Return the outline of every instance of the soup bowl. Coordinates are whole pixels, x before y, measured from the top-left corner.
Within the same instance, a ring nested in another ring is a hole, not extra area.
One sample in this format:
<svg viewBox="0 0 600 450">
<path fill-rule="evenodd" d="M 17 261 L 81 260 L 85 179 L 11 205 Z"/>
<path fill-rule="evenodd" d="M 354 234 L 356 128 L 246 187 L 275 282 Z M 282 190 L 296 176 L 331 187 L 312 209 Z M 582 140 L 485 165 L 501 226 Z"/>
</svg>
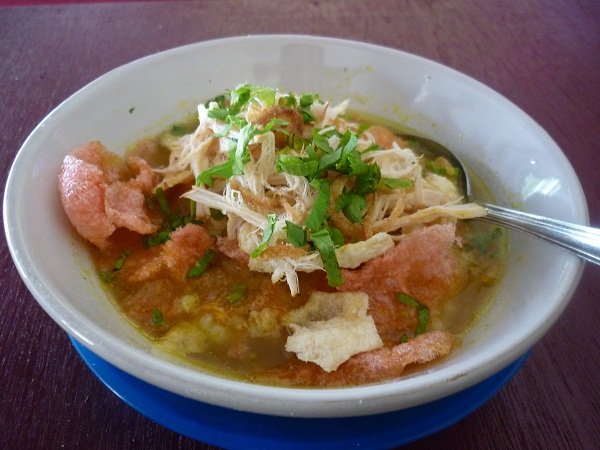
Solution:
<svg viewBox="0 0 600 450">
<path fill-rule="evenodd" d="M 587 223 L 587 210 L 580 184 L 565 155 L 546 132 L 514 104 L 486 86 L 445 66 L 405 52 L 363 43 L 326 38 L 288 35 L 236 37 L 198 43 L 151 55 L 111 71 L 66 99 L 35 128 L 20 150 L 9 175 L 4 202 L 4 222 L 9 248 L 19 272 L 35 299 L 60 327 L 97 356 L 139 379 L 190 399 L 238 410 L 282 416 L 319 417 L 360 416 L 408 408 L 442 398 L 475 385 L 515 361 L 539 340 L 564 310 L 580 277 L 582 263 L 575 257 L 536 239 L 509 232 L 508 265 L 494 302 L 464 338 L 463 345 L 442 361 L 398 379 L 369 385 L 334 389 L 300 389 L 258 385 L 209 374 L 160 351 L 124 318 L 111 301 L 94 268 L 85 242 L 75 234 L 62 209 L 56 181 L 62 159 L 72 148 L 92 140 L 101 140 L 108 148 L 121 153 L 138 139 L 157 133 L 169 125 L 194 113 L 196 105 L 244 82 L 299 92 L 315 92 L 335 102 L 350 98 L 352 108 L 401 124 L 449 147 L 485 182 L 498 203 L 517 207 L 525 211 L 583 224 Z"/>
</svg>

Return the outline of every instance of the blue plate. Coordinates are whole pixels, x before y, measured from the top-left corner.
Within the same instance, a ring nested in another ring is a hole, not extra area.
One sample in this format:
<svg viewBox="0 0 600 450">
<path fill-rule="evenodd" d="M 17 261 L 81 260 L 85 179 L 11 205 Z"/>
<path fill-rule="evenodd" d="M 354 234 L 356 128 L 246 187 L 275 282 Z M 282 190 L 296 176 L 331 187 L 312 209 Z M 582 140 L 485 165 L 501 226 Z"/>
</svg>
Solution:
<svg viewBox="0 0 600 450">
<path fill-rule="evenodd" d="M 85 362 L 99 379 L 118 396 L 136 410 L 150 419 L 176 432 L 205 443 L 230 449 L 242 449 L 255 448 L 283 450 L 288 449 L 347 449 L 352 448 L 371 449 L 388 448 L 405 444 L 441 430 L 462 419 L 488 400 L 515 375 L 527 358 L 527 353 L 493 376 L 468 389 L 436 401 L 409 409 L 369 416 L 345 418 L 317 418 L 313 419 L 281 417 L 242 412 L 207 404 L 180 396 L 151 385 L 124 372 L 108 363 L 71 338 L 73 344 Z"/>
</svg>

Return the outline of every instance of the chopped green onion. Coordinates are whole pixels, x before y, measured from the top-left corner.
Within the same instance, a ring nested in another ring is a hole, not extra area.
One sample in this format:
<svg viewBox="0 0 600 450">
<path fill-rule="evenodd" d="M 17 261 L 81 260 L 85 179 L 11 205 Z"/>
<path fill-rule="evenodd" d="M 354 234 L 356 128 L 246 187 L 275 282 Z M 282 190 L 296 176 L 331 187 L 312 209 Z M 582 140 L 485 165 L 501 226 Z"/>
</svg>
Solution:
<svg viewBox="0 0 600 450">
<path fill-rule="evenodd" d="M 239 282 L 234 282 L 229 293 L 228 293 L 226 297 L 227 301 L 231 304 L 236 304 L 245 298 L 247 289 L 243 283 Z"/>
<path fill-rule="evenodd" d="M 405 189 L 411 188 L 414 186 L 414 182 L 412 180 L 404 178 L 392 179 L 394 178 L 381 178 L 380 183 L 384 186 L 389 189 L 400 189 L 398 188 Z"/>
<path fill-rule="evenodd" d="M 216 255 L 215 251 L 209 248 L 202 256 L 194 266 L 187 272 L 186 277 L 188 278 L 192 278 L 201 276 L 208 268 Z"/>
<path fill-rule="evenodd" d="M 113 269 L 113 271 L 120 271 L 123 266 L 128 256 L 132 253 L 128 250 L 124 250 L 126 251 L 123 251 L 114 264 Z"/>
<path fill-rule="evenodd" d="M 434 174 L 446 177 L 455 177 L 459 174 L 459 169 L 455 167 L 450 166 L 450 163 L 446 166 L 437 163 L 429 160 L 426 164 L 426 168 Z"/>
<path fill-rule="evenodd" d="M 148 248 L 156 246 L 168 241 L 170 237 L 171 230 L 162 230 L 154 234 L 144 237 L 143 244 L 144 248 Z"/>
<path fill-rule="evenodd" d="M 342 285 L 344 281 L 339 266 L 335 252 L 333 241 L 327 228 L 323 228 L 315 233 L 312 233 L 311 238 L 321 257 L 327 275 L 328 285 L 334 287 Z"/>
<path fill-rule="evenodd" d="M 306 231 L 300 226 L 290 221 L 286 221 L 286 225 L 287 239 L 289 243 L 295 247 L 303 247 L 306 245 L 307 241 Z"/>
<path fill-rule="evenodd" d="M 107 283 L 112 283 L 114 280 L 114 273 L 111 271 L 105 270 L 103 270 L 99 272 L 100 277 L 103 282 L 109 284 Z"/>
<path fill-rule="evenodd" d="M 399 292 L 396 296 L 396 300 L 408 306 L 414 307 L 416 309 L 418 320 L 415 332 L 415 336 L 423 333 L 426 331 L 426 327 L 429 320 L 430 312 L 428 307 L 422 303 L 418 301 L 413 297 L 403 292 Z"/>
<path fill-rule="evenodd" d="M 154 308 L 151 313 L 151 320 L 153 325 L 159 327 L 165 326 L 166 322 L 162 313 L 160 309 L 156 308 Z"/>
<path fill-rule="evenodd" d="M 171 230 L 174 230 L 180 227 L 189 222 L 189 216 L 177 215 L 175 215 L 171 217 L 170 226 Z"/>
<path fill-rule="evenodd" d="M 178 136 L 182 136 L 188 133 L 188 130 L 186 126 L 181 124 L 173 124 L 170 130 L 169 131 L 171 135 Z"/>
<path fill-rule="evenodd" d="M 417 335 L 424 333 L 426 330 L 427 324 L 429 320 L 430 312 L 428 308 L 424 307 L 417 310 L 418 316 L 418 323 L 415 332 L 416 336 Z"/>
<path fill-rule="evenodd" d="M 156 197 L 158 201 L 160 209 L 162 213 L 165 218 L 169 218 L 171 214 L 171 211 L 167 200 L 163 190 L 161 187 L 158 187 L 155 192 Z"/>
<path fill-rule="evenodd" d="M 466 242 L 464 246 L 465 250 L 470 250 L 475 249 L 479 254 L 483 254 L 487 253 L 490 248 L 492 244 L 497 238 L 501 237 L 503 233 L 502 229 L 498 227 L 494 227 L 491 231 L 481 234 L 478 234 Z"/>
<path fill-rule="evenodd" d="M 403 292 L 399 292 L 396 296 L 396 300 L 407 305 L 416 308 L 420 307 L 419 306 L 419 302 L 413 297 Z"/>
<path fill-rule="evenodd" d="M 267 224 L 263 232 L 263 238 L 261 244 L 252 252 L 251 257 L 254 258 L 258 257 L 266 248 L 269 241 L 274 231 L 277 220 L 277 214 L 269 214 L 267 217 Z"/>
</svg>

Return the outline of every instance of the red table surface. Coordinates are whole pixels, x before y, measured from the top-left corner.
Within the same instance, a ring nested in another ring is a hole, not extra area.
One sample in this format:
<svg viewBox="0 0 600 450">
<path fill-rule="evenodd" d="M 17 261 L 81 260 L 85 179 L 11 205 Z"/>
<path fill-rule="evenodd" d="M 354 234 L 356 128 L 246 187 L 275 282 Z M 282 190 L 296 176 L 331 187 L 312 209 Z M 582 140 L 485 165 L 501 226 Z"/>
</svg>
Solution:
<svg viewBox="0 0 600 450">
<path fill-rule="evenodd" d="M 0 7 L 0 171 L 3 189 L 12 160 L 28 134 L 42 118 L 70 94 L 107 71 L 139 57 L 184 44 L 233 35 L 276 33 L 310 34 L 353 39 L 401 49 L 448 65 L 485 83 L 521 107 L 549 132 L 570 160 L 580 178 L 589 206 L 591 224 L 600 225 L 600 1 L 522 0 L 507 1 L 439 0 L 284 1 L 259 0 L 235 1 L 207 1 L 97 3 Z M 17 449 L 52 448 L 83 449 L 207 449 L 211 446 L 183 437 L 146 419 L 117 398 L 94 377 L 69 343 L 67 335 L 43 312 L 23 284 L 13 264 L 4 237 L 0 241 L 2 300 L 0 304 L 0 448 Z M 413 449 L 443 448 L 448 449 L 587 449 L 600 448 L 600 346 L 596 332 L 600 327 L 600 268 L 588 264 L 567 311 L 539 343 L 519 374 L 490 401 L 458 424 L 406 447 Z"/>
</svg>

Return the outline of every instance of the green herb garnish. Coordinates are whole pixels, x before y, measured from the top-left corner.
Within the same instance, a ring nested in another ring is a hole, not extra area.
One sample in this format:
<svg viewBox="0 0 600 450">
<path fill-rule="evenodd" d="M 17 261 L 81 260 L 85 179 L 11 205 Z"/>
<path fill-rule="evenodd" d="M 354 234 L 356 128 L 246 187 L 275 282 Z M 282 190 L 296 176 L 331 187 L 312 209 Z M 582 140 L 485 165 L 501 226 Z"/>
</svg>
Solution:
<svg viewBox="0 0 600 450">
<path fill-rule="evenodd" d="M 429 320 L 430 312 L 428 307 L 411 296 L 403 292 L 401 292 L 396 295 L 396 300 L 408 306 L 414 307 L 416 309 L 418 320 L 415 332 L 415 336 L 423 333 L 426 331 L 426 327 Z"/>
<path fill-rule="evenodd" d="M 334 167 L 343 173 L 348 171 L 343 169 L 346 163 L 346 160 L 349 154 L 354 151 L 357 143 L 357 138 L 355 134 L 349 131 L 347 131 L 342 137 L 342 138 L 337 149 L 323 156 L 319 162 L 319 170 L 326 170 Z"/>
<path fill-rule="evenodd" d="M 285 96 L 280 97 L 279 104 L 280 106 L 293 108 L 297 106 L 297 103 L 295 95 L 290 94 Z"/>
<path fill-rule="evenodd" d="M 231 147 L 229 148 L 227 161 L 213 166 L 199 174 L 196 180 L 196 185 L 204 184 L 212 188 L 215 177 L 227 179 L 235 175 L 242 175 L 245 164 L 250 160 L 250 154 L 248 148 L 250 141 L 257 135 L 263 134 L 273 130 L 282 131 L 280 127 L 287 125 L 286 121 L 275 118 L 272 119 L 261 129 L 253 125 L 242 120 L 239 136 L 236 141 L 232 141 Z M 231 120 L 231 116 L 226 116 L 220 120 Z"/>
<path fill-rule="evenodd" d="M 276 221 L 277 223 L 277 218 L 276 214 L 269 214 L 267 217 L 267 223 L 265 228 L 263 231 L 263 238 L 261 244 L 252 252 L 251 257 L 254 258 L 258 257 L 266 248 L 269 241 L 275 229 Z"/>
<path fill-rule="evenodd" d="M 168 219 L 171 215 L 171 211 L 167 200 L 164 192 L 162 188 L 158 187 L 155 192 L 156 200 L 157 198 L 158 202 L 161 212 L 162 213 L 164 217 Z"/>
<path fill-rule="evenodd" d="M 320 133 L 318 129 L 314 129 L 312 135 L 312 142 L 315 147 L 320 150 L 325 154 L 329 154 L 333 152 L 333 150 L 330 146 L 327 136 Z"/>
<path fill-rule="evenodd" d="M 225 96 L 221 94 L 210 100 L 205 103 L 204 105 L 207 109 L 209 107 L 210 103 L 214 102 L 218 104 L 219 107 L 223 107 L 224 105 L 225 100 Z"/>
<path fill-rule="evenodd" d="M 452 178 L 457 176 L 459 172 L 458 168 L 452 166 L 444 160 L 445 163 L 441 163 L 434 161 L 427 161 L 426 168 L 431 172 L 435 174 L 440 176 Z"/>
<path fill-rule="evenodd" d="M 360 153 L 356 151 L 352 151 L 352 152 L 348 154 L 347 159 L 346 170 L 349 174 L 356 175 L 362 174 L 368 172 L 371 165 L 363 161 Z"/>
<path fill-rule="evenodd" d="M 370 125 L 362 123 L 361 124 L 360 123 L 356 132 L 357 136 L 359 136 L 363 134 L 370 126 Z"/>
<path fill-rule="evenodd" d="M 114 274 L 112 271 L 104 270 L 103 270 L 99 272 L 99 273 L 101 280 L 105 283 L 112 283 L 114 280 Z"/>
<path fill-rule="evenodd" d="M 234 282 L 229 293 L 226 297 L 227 301 L 231 304 L 237 304 L 246 297 L 246 293 L 247 291 L 246 287 L 243 283 L 239 282 Z"/>
<path fill-rule="evenodd" d="M 345 243 L 345 239 L 343 233 L 337 228 L 330 226 L 326 226 L 327 229 L 334 245 L 334 247 L 338 247 L 344 244 Z"/>
<path fill-rule="evenodd" d="M 389 189 L 396 189 L 400 188 L 405 189 L 412 188 L 414 185 L 414 181 L 404 178 L 395 179 L 391 178 L 381 178 L 380 184 Z"/>
<path fill-rule="evenodd" d="M 230 111 L 226 108 L 218 107 L 220 108 L 215 108 L 209 109 L 207 113 L 208 117 L 213 118 L 219 120 L 226 121 L 227 119 L 230 115 Z"/>
<path fill-rule="evenodd" d="M 154 308 L 151 312 L 151 321 L 153 325 L 157 327 L 161 327 L 166 326 L 166 322 L 164 318 L 163 314 L 160 309 L 156 308 Z"/>
<path fill-rule="evenodd" d="M 310 110 L 310 108 L 315 101 L 319 100 L 319 96 L 316 94 L 303 94 L 300 98 L 299 105 L 300 103 L 300 111 L 303 118 L 304 123 L 308 123 L 314 121 L 315 119 Z"/>
<path fill-rule="evenodd" d="M 157 204 L 163 217 L 161 229 L 157 232 L 143 237 L 142 241 L 144 248 L 150 248 L 167 242 L 170 238 L 171 232 L 189 223 L 202 223 L 196 219 L 195 208 L 195 202 L 182 203 L 179 208 L 171 209 L 165 194 L 162 188 L 158 187 L 153 195 L 148 198 L 148 205 L 155 208 Z"/>
<path fill-rule="evenodd" d="M 365 171 L 360 173 L 356 174 L 354 192 L 359 195 L 366 195 L 376 191 L 380 182 L 381 176 L 380 167 L 376 164 L 369 164 Z"/>
<path fill-rule="evenodd" d="M 171 230 L 163 230 L 148 236 L 144 237 L 143 242 L 143 247 L 148 248 L 153 247 L 164 243 L 168 241 L 170 237 Z"/>
<path fill-rule="evenodd" d="M 171 135 L 179 137 L 188 134 L 194 130 L 189 128 L 191 127 L 184 124 L 180 124 L 178 123 L 172 125 L 169 131 Z"/>
<path fill-rule="evenodd" d="M 330 198 L 330 182 L 327 180 L 314 180 L 313 184 L 318 188 L 318 193 L 311 212 L 305 224 L 311 231 L 316 231 L 322 228 L 327 216 Z"/>
<path fill-rule="evenodd" d="M 300 226 L 289 221 L 286 221 L 286 227 L 287 239 L 289 243 L 295 247 L 304 247 L 307 242 L 307 238 L 306 231 Z"/>
<path fill-rule="evenodd" d="M 467 242 L 464 247 L 467 250 L 475 249 L 478 253 L 482 255 L 488 252 L 494 241 L 500 237 L 501 237 L 503 232 L 501 228 L 495 226 L 492 230 L 486 233 L 476 235 Z"/>
<path fill-rule="evenodd" d="M 303 176 L 311 178 L 316 174 L 319 167 L 319 163 L 317 160 L 281 154 L 277 157 L 276 164 L 276 170 L 279 172 L 289 173 L 290 175 Z"/>
<path fill-rule="evenodd" d="M 272 106 L 275 104 L 276 96 L 276 92 L 274 88 L 258 86 L 251 87 L 251 96 L 257 99 L 266 107 Z"/>
<path fill-rule="evenodd" d="M 237 87 L 236 89 L 230 92 L 230 109 L 231 113 L 235 114 L 239 112 L 243 107 L 250 99 L 252 87 L 248 83 Z"/>
<path fill-rule="evenodd" d="M 129 250 L 124 250 L 115 262 L 113 267 L 113 271 L 120 271 L 123 266 L 127 258 L 128 257 L 129 257 L 131 253 Z"/>
<path fill-rule="evenodd" d="M 333 287 L 342 285 L 344 281 L 338 263 L 334 248 L 334 244 L 329 232 L 326 228 L 323 228 L 316 232 L 312 233 L 311 237 L 314 245 L 319 252 L 327 275 L 328 284 Z"/>
<path fill-rule="evenodd" d="M 343 193 L 336 199 L 335 208 L 336 211 L 343 211 L 344 215 L 353 223 L 361 223 L 367 208 L 367 199 L 363 196 L 351 193 Z"/>
<path fill-rule="evenodd" d="M 192 268 L 187 272 L 186 277 L 188 278 L 192 278 L 201 276 L 209 267 L 216 255 L 215 251 L 209 248 L 202 256 Z"/>
<path fill-rule="evenodd" d="M 199 174 L 196 180 L 196 185 L 200 185 L 203 184 L 212 187 L 214 183 L 214 178 L 216 177 L 225 179 L 230 178 L 233 174 L 233 159 L 226 160 L 226 162 L 212 166 Z"/>
</svg>

